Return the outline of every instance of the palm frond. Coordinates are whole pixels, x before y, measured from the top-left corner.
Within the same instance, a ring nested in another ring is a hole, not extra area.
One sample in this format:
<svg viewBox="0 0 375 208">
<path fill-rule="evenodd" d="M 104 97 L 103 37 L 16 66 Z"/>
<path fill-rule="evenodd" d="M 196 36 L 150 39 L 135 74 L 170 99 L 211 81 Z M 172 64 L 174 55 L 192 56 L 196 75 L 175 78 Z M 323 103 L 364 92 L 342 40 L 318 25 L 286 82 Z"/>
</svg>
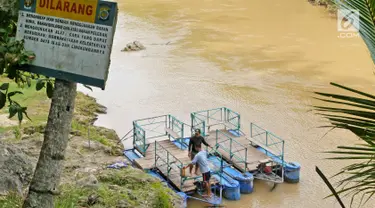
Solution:
<svg viewBox="0 0 375 208">
<path fill-rule="evenodd" d="M 314 106 L 315 110 L 321 115 L 328 119 L 331 123 L 333 127 L 349 130 L 361 138 L 368 143 L 372 143 L 375 142 L 375 96 L 350 88 L 335 83 L 331 83 L 331 85 L 338 87 L 362 96 L 366 97 L 368 98 L 364 98 L 352 96 L 348 96 L 326 93 L 316 92 L 314 93 L 322 97 L 326 97 L 326 99 L 319 99 L 325 103 L 341 105 L 338 107 Z M 357 107 L 357 109 L 353 109 L 353 107 Z"/>
<path fill-rule="evenodd" d="M 339 195 L 335 190 L 329 181 L 319 168 L 316 165 L 316 171 L 320 177 L 321 177 L 324 182 L 329 188 L 331 190 L 333 197 L 334 195 L 341 206 L 342 208 L 346 208 L 345 207 L 339 196 Z"/>
<path fill-rule="evenodd" d="M 360 203 L 367 203 L 371 197 L 375 194 L 375 96 L 370 94 L 340 85 L 335 83 L 330 84 L 334 86 L 345 90 L 354 94 L 353 96 L 316 92 L 317 99 L 331 106 L 314 106 L 315 111 L 320 115 L 329 120 L 332 128 L 336 128 L 347 129 L 359 137 L 365 143 L 351 146 L 338 146 L 337 150 L 324 152 L 333 155 L 326 159 L 353 161 L 353 163 L 343 168 L 332 177 L 343 176 L 335 185 L 339 189 L 336 194 L 345 196 L 352 195 L 351 206 L 355 197 L 362 195 L 359 199 Z M 334 196 L 334 193 L 326 197 Z"/>
</svg>

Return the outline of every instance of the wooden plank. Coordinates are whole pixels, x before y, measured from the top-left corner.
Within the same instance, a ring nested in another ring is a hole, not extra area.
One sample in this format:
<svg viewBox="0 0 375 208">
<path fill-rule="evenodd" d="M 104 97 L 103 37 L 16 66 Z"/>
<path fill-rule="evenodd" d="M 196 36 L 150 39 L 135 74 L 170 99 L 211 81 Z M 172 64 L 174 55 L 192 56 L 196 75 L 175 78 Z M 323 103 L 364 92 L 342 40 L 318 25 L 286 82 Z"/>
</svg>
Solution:
<svg viewBox="0 0 375 208">
<path fill-rule="evenodd" d="M 187 150 L 182 150 L 177 147 L 174 143 L 168 140 L 164 140 L 159 142 L 158 142 L 161 146 L 168 150 L 173 156 L 179 160 L 185 165 L 186 165 L 192 161 L 188 156 Z M 149 147 L 146 151 L 146 156 L 142 158 L 135 159 L 135 163 L 139 168 L 144 169 L 150 169 L 154 167 L 155 161 L 155 143 L 150 143 Z M 172 174 L 170 175 L 169 179 L 176 187 L 180 187 L 181 179 L 179 169 L 173 166 Z M 196 188 L 193 180 L 188 180 L 183 183 L 182 191 L 187 192 L 194 191 Z M 159 168 L 162 173 L 166 175 L 166 165 L 162 165 L 164 166 Z M 211 184 L 214 184 L 218 182 L 215 178 L 211 178 Z M 197 173 L 201 176 L 200 172 Z"/>
<path fill-rule="evenodd" d="M 175 139 L 177 139 L 181 138 L 181 136 L 170 128 L 165 128 L 165 131 L 171 136 Z"/>
<path fill-rule="evenodd" d="M 247 161 L 247 167 L 249 171 L 253 171 L 256 170 L 260 160 L 268 159 L 272 159 L 271 158 L 251 145 L 247 138 L 242 136 L 239 137 L 231 136 L 230 132 L 226 130 L 219 130 L 221 131 L 231 137 L 231 138 L 247 148 L 247 153 L 246 157 Z M 218 152 L 222 155 L 225 160 L 230 163 L 235 167 L 243 172 L 246 172 L 244 162 L 237 160 L 234 156 L 231 161 L 229 152 L 226 151 L 221 148 L 218 148 Z M 216 131 L 210 131 L 208 137 L 207 142 L 212 146 L 216 145 Z M 228 139 L 230 139 L 225 136 L 226 135 L 218 134 L 218 143 L 222 142 Z"/>
</svg>

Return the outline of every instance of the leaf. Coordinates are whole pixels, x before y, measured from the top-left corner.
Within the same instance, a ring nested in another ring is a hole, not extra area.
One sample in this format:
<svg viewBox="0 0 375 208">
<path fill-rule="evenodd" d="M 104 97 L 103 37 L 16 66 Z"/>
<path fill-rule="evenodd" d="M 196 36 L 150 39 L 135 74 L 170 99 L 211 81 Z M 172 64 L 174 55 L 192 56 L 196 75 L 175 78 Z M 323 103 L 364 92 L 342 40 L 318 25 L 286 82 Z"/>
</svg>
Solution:
<svg viewBox="0 0 375 208">
<path fill-rule="evenodd" d="M 7 90 L 9 87 L 9 83 L 4 83 L 0 86 L 0 90 Z"/>
<path fill-rule="evenodd" d="M 20 111 L 18 111 L 18 119 L 20 123 L 22 122 L 23 118 L 23 113 L 20 109 Z"/>
<path fill-rule="evenodd" d="M 24 51 L 24 54 L 27 56 L 35 56 L 35 53 L 31 51 Z"/>
<path fill-rule="evenodd" d="M 14 92 L 9 92 L 8 94 L 8 98 L 9 98 L 17 94 L 24 94 L 20 91 L 12 91 Z"/>
<path fill-rule="evenodd" d="M 16 41 L 15 37 L 10 37 L 8 41 L 8 44 L 11 45 Z"/>
<path fill-rule="evenodd" d="M 83 86 L 92 91 L 93 91 L 91 87 L 87 85 L 83 85 Z"/>
<path fill-rule="evenodd" d="M 9 52 L 12 53 L 17 53 L 17 47 L 13 46 L 9 48 Z"/>
<path fill-rule="evenodd" d="M 315 169 L 316 171 L 323 181 L 328 187 L 331 191 L 334 196 L 335 196 L 337 200 L 340 204 L 342 208 L 346 208 L 345 207 L 338 194 L 336 191 L 325 176 L 320 169 L 316 166 Z"/>
<path fill-rule="evenodd" d="M 6 33 L 7 32 L 4 28 L 0 28 L 0 33 Z"/>
<path fill-rule="evenodd" d="M 44 80 L 40 79 L 39 79 L 36 84 L 36 90 L 39 91 L 45 86 L 45 84 Z"/>
<path fill-rule="evenodd" d="M 363 98 L 338 94 L 320 93 L 316 93 L 317 95 L 327 98 L 325 99 L 316 98 L 330 105 L 329 107 L 314 106 L 318 114 L 328 119 L 334 128 L 340 128 L 349 130 L 362 139 L 363 144 L 348 146 L 337 146 L 339 150 L 326 152 L 327 153 L 336 155 L 327 159 L 350 161 L 352 161 L 352 164 L 346 166 L 332 177 L 345 176 L 339 179 L 337 187 L 342 187 L 337 193 L 337 195 L 351 195 L 352 199 L 357 195 L 362 195 L 362 199 L 366 193 L 375 193 L 375 161 L 374 163 L 375 154 L 375 96 L 370 94 L 337 84 L 331 83 L 334 86 L 354 94 L 366 97 L 368 98 Z M 336 107 L 331 107 L 332 105 L 336 105 Z"/>
<path fill-rule="evenodd" d="M 4 46 L 0 46 L 0 54 L 3 54 L 7 52 L 7 48 Z"/>
<path fill-rule="evenodd" d="M 1 109 L 5 106 L 6 100 L 6 95 L 4 93 L 0 92 L 0 109 Z"/>
<path fill-rule="evenodd" d="M 31 118 L 30 119 L 26 111 L 27 109 L 27 107 L 23 107 L 22 110 L 22 111 L 29 120 L 32 121 Z"/>
<path fill-rule="evenodd" d="M 9 118 L 12 118 L 17 112 L 17 106 L 13 105 L 10 105 L 9 110 L 9 115 L 10 113 Z"/>
<path fill-rule="evenodd" d="M 31 81 L 30 77 L 26 77 L 26 80 L 28 87 L 31 87 Z"/>
<path fill-rule="evenodd" d="M 52 98 L 53 94 L 53 84 L 51 82 L 47 82 L 47 85 L 46 90 L 48 98 Z"/>
</svg>

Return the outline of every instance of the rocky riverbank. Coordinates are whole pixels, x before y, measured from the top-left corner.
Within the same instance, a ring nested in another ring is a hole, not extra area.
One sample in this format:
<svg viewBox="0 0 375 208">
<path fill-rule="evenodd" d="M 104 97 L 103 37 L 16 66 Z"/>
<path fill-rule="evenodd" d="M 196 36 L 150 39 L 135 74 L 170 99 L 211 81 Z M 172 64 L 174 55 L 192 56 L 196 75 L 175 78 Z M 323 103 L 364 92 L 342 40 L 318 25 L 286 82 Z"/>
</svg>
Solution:
<svg viewBox="0 0 375 208">
<path fill-rule="evenodd" d="M 108 169 L 107 166 L 116 162 L 126 161 L 122 153 L 123 145 L 118 143 L 119 139 L 114 130 L 93 126 L 98 114 L 106 112 L 106 108 L 97 103 L 95 99 L 79 92 L 76 99 L 76 106 L 69 143 L 67 149 L 65 163 L 61 181 L 60 193 L 56 198 L 55 207 L 178 207 L 181 203 L 180 198 L 158 180 L 138 169 L 128 167 L 120 169 Z M 20 127 L 15 119 L 8 119 L 4 109 L 0 115 L 1 122 L 0 129 L 0 207 L 7 208 L 20 207 L 37 162 L 43 139 L 43 134 L 50 103 L 44 91 L 36 91 L 34 83 L 30 88 L 21 89 L 25 94 L 18 98 L 20 103 L 28 107 L 29 115 L 32 121 L 24 121 Z"/>
<path fill-rule="evenodd" d="M 326 8 L 331 15 L 336 16 L 337 10 L 338 9 L 335 3 L 334 4 L 334 0 L 307 0 L 312 4 L 317 6 L 321 6 Z"/>
</svg>

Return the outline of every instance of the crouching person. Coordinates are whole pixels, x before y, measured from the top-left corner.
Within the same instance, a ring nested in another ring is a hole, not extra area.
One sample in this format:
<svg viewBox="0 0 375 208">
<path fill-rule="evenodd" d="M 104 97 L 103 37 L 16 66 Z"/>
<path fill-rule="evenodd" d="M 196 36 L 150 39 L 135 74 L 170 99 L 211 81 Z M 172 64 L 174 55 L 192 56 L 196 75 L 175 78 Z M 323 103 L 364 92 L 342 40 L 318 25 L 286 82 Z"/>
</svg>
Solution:
<svg viewBox="0 0 375 208">
<path fill-rule="evenodd" d="M 204 150 L 201 148 L 201 144 L 197 144 L 195 147 L 198 152 L 190 164 L 184 167 L 185 170 L 188 167 L 192 168 L 194 165 L 198 164 L 199 166 L 200 171 L 202 174 L 203 180 L 203 184 L 205 188 L 207 191 L 207 195 L 202 195 L 210 197 L 211 195 L 211 188 L 209 180 L 210 180 L 211 176 L 210 169 L 208 165 L 208 153 Z"/>
</svg>

